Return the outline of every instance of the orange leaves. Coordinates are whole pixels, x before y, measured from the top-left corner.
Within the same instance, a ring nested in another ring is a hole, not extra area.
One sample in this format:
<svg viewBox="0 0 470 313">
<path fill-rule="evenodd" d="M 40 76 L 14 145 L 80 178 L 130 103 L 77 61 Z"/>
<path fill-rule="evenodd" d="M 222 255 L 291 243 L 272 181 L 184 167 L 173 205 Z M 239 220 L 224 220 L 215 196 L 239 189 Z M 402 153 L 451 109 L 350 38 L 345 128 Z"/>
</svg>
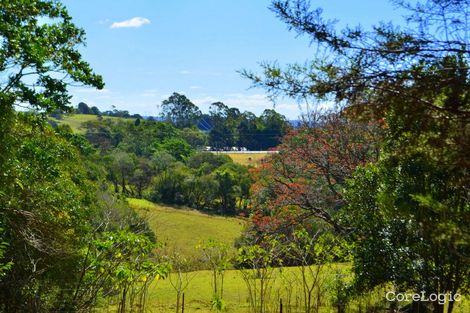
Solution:
<svg viewBox="0 0 470 313">
<path fill-rule="evenodd" d="M 280 218 L 284 209 L 293 207 L 298 209 L 296 214 L 307 211 L 328 221 L 334 213 L 344 202 L 342 195 L 343 184 L 356 168 L 376 159 L 380 134 L 380 126 L 372 123 L 364 124 L 351 121 L 336 114 L 325 115 L 317 118 L 316 127 L 306 127 L 293 130 L 288 133 L 279 147 L 279 153 L 272 156 L 270 160 L 251 172 L 254 183 L 251 188 L 253 207 L 258 210 L 253 221 L 262 229 L 270 229 L 278 227 L 279 219 L 285 222 L 285 218 Z"/>
</svg>

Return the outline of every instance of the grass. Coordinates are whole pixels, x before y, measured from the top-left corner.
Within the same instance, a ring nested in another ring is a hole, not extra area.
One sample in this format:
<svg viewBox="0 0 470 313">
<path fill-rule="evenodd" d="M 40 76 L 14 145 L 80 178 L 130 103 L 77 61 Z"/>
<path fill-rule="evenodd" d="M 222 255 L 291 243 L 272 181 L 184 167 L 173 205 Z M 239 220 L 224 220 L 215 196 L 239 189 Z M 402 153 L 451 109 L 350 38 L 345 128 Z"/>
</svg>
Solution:
<svg viewBox="0 0 470 313">
<path fill-rule="evenodd" d="M 185 292 L 185 311 L 190 311 L 207 312 L 211 311 L 211 307 L 210 303 L 212 294 L 211 283 L 211 271 L 198 271 L 190 274 L 192 278 Z M 224 300 L 227 312 L 247 312 L 249 309 L 249 295 L 241 274 L 239 270 L 228 270 L 225 275 L 224 284 Z M 301 293 L 300 288 L 300 283 L 293 287 L 285 282 L 299 273 L 299 268 L 291 267 L 292 268 L 274 269 L 273 277 L 270 281 L 272 284 L 272 290 L 270 300 L 270 311 L 278 312 L 278 307 L 279 299 L 283 298 L 284 306 L 287 306 L 288 292 L 292 296 L 291 305 L 300 301 Z M 156 281 L 149 290 L 149 307 L 151 312 L 172 312 L 175 308 L 175 292 L 170 283 L 170 279 Z M 331 307 L 330 301 L 325 299 L 325 305 Z M 346 266 L 339 265 L 335 265 L 331 267 L 342 268 Z"/>
<path fill-rule="evenodd" d="M 269 155 L 269 153 L 268 152 L 264 153 L 252 153 L 248 152 L 244 153 L 234 153 L 226 152 L 228 153 L 224 153 L 224 154 L 229 156 L 235 162 L 244 165 L 249 166 L 247 165 L 255 166 L 259 165 L 262 159 Z"/>
<path fill-rule="evenodd" d="M 94 121 L 98 120 L 98 116 L 94 115 L 76 114 L 65 114 L 67 115 L 63 115 L 63 119 L 58 120 L 53 118 L 50 118 L 59 124 L 65 124 L 70 126 L 75 133 L 84 134 L 86 129 L 82 128 L 82 124 L 89 121 Z M 103 119 L 107 119 L 116 120 L 121 119 L 123 118 L 117 117 L 103 116 Z"/>
<path fill-rule="evenodd" d="M 233 245 L 236 238 L 240 236 L 244 223 L 243 219 L 229 217 L 213 216 L 202 213 L 194 210 L 182 209 L 166 206 L 158 205 L 146 200 L 129 198 L 128 200 L 129 204 L 134 210 L 148 221 L 150 227 L 156 234 L 158 241 L 166 243 L 167 252 L 177 252 L 189 258 L 197 258 L 201 253 L 194 248 L 201 242 L 210 239 L 215 239 L 226 244 L 231 247 L 233 253 L 236 251 Z"/>
<path fill-rule="evenodd" d="M 300 267 L 285 267 L 281 269 L 273 269 L 273 276 L 269 282 L 272 286 L 267 307 L 267 312 L 279 313 L 279 302 L 282 298 L 283 312 L 288 313 L 304 312 L 301 306 L 303 294 L 301 286 Z M 188 274 L 190 280 L 187 288 L 184 292 L 185 296 L 185 312 L 191 312 L 208 313 L 217 311 L 211 308 L 212 287 L 211 282 L 211 271 L 195 271 Z M 336 313 L 337 310 L 334 305 L 335 292 L 333 286 L 338 284 L 334 280 L 339 276 L 350 276 L 351 266 L 347 264 L 331 264 L 324 267 L 320 276 L 320 289 L 315 289 L 313 299 L 313 306 L 319 300 L 318 313 Z M 223 299 L 226 307 L 223 312 L 232 313 L 246 313 L 250 311 L 248 290 L 239 270 L 227 270 L 225 274 Z M 170 283 L 170 279 L 175 277 L 174 273 L 173 276 L 162 280 L 155 281 L 148 290 L 147 312 L 164 313 L 175 312 L 176 294 Z M 386 304 L 385 295 L 391 288 L 381 287 L 354 299 L 349 303 L 345 312 L 389 312 L 382 308 Z M 463 313 L 470 312 L 469 302 L 462 296 L 462 302 L 456 303 L 453 313 Z M 402 308 L 407 303 L 399 303 Z M 110 312 L 115 312 L 112 308 Z"/>
</svg>

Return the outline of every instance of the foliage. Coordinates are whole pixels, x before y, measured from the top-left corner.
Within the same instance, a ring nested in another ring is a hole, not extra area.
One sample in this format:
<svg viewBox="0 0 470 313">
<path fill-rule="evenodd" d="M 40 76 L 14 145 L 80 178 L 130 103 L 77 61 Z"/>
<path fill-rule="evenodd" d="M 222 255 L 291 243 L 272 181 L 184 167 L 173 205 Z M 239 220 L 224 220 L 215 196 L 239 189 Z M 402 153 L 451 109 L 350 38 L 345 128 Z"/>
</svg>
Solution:
<svg viewBox="0 0 470 313">
<path fill-rule="evenodd" d="M 189 157 L 192 153 L 193 151 L 191 146 L 183 139 L 177 138 L 179 139 L 171 138 L 169 139 L 165 139 L 162 143 L 157 146 L 157 150 L 163 150 L 170 154 L 171 155 L 178 161 L 182 161 Z"/>
<path fill-rule="evenodd" d="M 125 231 L 120 231 L 116 232 L 103 232 L 99 238 L 93 241 L 90 253 L 90 263 L 84 278 L 85 284 L 81 296 L 84 297 L 83 293 L 96 292 L 92 286 L 99 286 L 104 284 L 103 294 L 117 296 L 118 306 L 118 313 L 127 312 L 127 306 L 131 309 L 138 307 L 142 310 L 144 309 L 149 285 L 155 279 L 165 278 L 168 274 L 170 269 L 169 265 L 165 263 L 157 263 L 149 261 L 149 257 L 155 246 L 149 239 L 144 236 Z"/>
<path fill-rule="evenodd" d="M 45 125 L 32 126 L 28 123 L 29 115 L 20 115 L 12 132 L 16 139 L 13 145 L 14 150 L 4 176 L 11 178 L 16 182 L 2 190 L 2 222 L 4 229 L 3 238 L 7 244 L 4 257 L 12 262 L 11 268 L 1 280 L 0 296 L 3 310 L 10 311 L 20 310 L 26 312 L 33 310 L 45 310 L 64 307 L 72 294 L 65 292 L 74 286 L 83 238 L 89 230 L 89 217 L 93 209 L 93 186 L 87 178 L 86 173 L 75 148 Z M 67 278 L 62 276 L 63 271 L 71 272 Z"/>
<path fill-rule="evenodd" d="M 447 180 L 451 172 L 420 153 L 398 157 L 390 157 L 376 164 L 357 172 L 350 184 L 347 195 L 349 206 L 347 216 L 355 231 L 352 240 L 356 242 L 353 251 L 357 286 L 363 289 L 369 289 L 381 284 L 392 282 L 400 289 L 422 290 L 429 294 L 433 292 L 465 292 L 468 288 L 468 281 L 462 277 L 468 277 L 469 267 L 466 257 L 469 253 L 468 238 L 468 201 L 464 201 L 465 193 L 454 189 L 453 180 Z"/>
<path fill-rule="evenodd" d="M 303 224 L 313 234 L 312 230 L 316 227 L 324 228 L 328 225 L 337 232 L 341 233 L 345 231 L 345 226 L 337 220 L 336 214 L 344 205 L 343 189 L 347 178 L 351 176 L 357 166 L 376 160 L 378 156 L 378 141 L 381 131 L 375 123 L 366 124 L 352 121 L 338 114 L 331 113 L 327 115 L 315 117 L 315 127 L 305 127 L 294 130 L 285 136 L 277 154 L 272 154 L 270 158 L 252 171 L 254 183 L 251 187 L 252 209 L 252 226 L 245 235 L 259 241 L 265 233 L 282 233 L 290 238 L 297 224 Z"/>
<path fill-rule="evenodd" d="M 250 312 L 257 313 L 263 313 L 270 310 L 270 303 L 275 275 L 274 277 L 275 266 L 282 265 L 282 260 L 281 256 L 284 252 L 283 246 L 277 237 L 271 237 L 264 241 L 263 245 L 248 245 L 240 247 L 236 262 L 238 267 L 240 267 L 240 272 L 248 290 L 250 308 Z"/>
<path fill-rule="evenodd" d="M 208 265 L 212 272 L 212 278 L 211 283 L 213 290 L 211 303 L 213 308 L 219 311 L 225 309 L 225 303 L 223 299 L 224 295 L 224 284 L 225 272 L 229 267 L 232 256 L 230 256 L 228 247 L 224 243 L 210 239 L 197 246 L 201 251 L 202 253 L 203 262 Z"/>
<path fill-rule="evenodd" d="M 68 103 L 69 99 L 66 88 L 73 81 L 101 88 L 103 84 L 101 77 L 93 73 L 89 65 L 81 59 L 78 47 L 84 44 L 84 31 L 78 28 L 72 23 L 67 11 L 62 5 L 55 1 L 39 0 L 27 2 L 21 1 L 5 1 L 1 2 L 0 32 L 3 39 L 0 48 L 0 70 L 8 79 L 1 82 L 0 97 L 3 109 L 10 107 L 15 104 L 27 104 L 33 107 L 50 113 L 57 109 L 68 110 Z M 57 78 L 66 76 L 68 80 Z"/>
<path fill-rule="evenodd" d="M 166 121 L 172 122 L 177 128 L 182 128 L 194 126 L 196 125 L 201 115 L 201 112 L 198 107 L 194 104 L 185 96 L 177 93 L 173 93 L 168 99 L 164 100 L 160 106 L 161 112 L 161 117 Z"/>
<path fill-rule="evenodd" d="M 206 118 L 211 127 L 209 132 L 208 143 L 212 148 L 222 150 L 233 147 L 243 147 L 252 150 L 265 150 L 276 147 L 280 142 L 281 137 L 284 135 L 289 127 L 287 120 L 284 116 L 271 109 L 265 109 L 261 116 L 257 117 L 252 112 L 245 112 L 241 113 L 237 108 L 230 108 L 221 102 L 216 102 L 210 105 L 210 115 Z"/>
</svg>

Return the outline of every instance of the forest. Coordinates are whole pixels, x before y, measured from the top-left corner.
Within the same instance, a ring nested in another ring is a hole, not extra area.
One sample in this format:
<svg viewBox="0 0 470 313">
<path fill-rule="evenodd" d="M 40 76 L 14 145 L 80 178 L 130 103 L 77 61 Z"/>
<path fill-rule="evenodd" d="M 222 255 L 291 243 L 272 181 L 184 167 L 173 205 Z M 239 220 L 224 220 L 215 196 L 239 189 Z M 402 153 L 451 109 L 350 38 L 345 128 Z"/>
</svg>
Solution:
<svg viewBox="0 0 470 313">
<path fill-rule="evenodd" d="M 73 107 L 68 89 L 76 84 L 103 90 L 105 82 L 80 53 L 86 43 L 84 30 L 76 26 L 65 5 L 55 0 L 0 0 L 0 312 L 153 312 L 216 311 L 262 313 L 385 312 L 469 312 L 470 275 L 470 37 L 470 1 L 461 0 L 392 1 L 396 7 L 406 11 L 406 27 L 384 22 L 368 30 L 361 27 L 339 27 L 308 0 L 272 0 L 269 9 L 293 33 L 310 39 L 314 59 L 283 65 L 276 61 L 263 61 L 258 68 L 240 70 L 240 75 L 272 99 L 288 97 L 302 103 L 331 103 L 327 106 L 309 106 L 296 127 L 274 108 L 266 108 L 260 116 L 215 101 L 205 113 L 184 94 L 175 92 L 155 107 L 155 118 L 118 109 L 104 111 L 83 102 Z M 270 150 L 260 161 L 245 165 L 227 151 L 243 149 L 248 153 Z"/>
</svg>

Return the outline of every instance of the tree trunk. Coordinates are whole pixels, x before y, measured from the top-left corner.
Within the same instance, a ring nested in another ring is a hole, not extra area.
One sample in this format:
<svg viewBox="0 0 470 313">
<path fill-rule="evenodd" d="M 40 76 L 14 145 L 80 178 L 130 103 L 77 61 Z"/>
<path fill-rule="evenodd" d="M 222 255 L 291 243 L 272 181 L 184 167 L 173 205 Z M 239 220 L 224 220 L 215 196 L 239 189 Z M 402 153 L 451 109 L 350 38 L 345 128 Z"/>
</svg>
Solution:
<svg viewBox="0 0 470 313">
<path fill-rule="evenodd" d="M 123 175 L 121 184 L 122 186 L 122 192 L 123 194 L 127 194 L 128 192 L 126 188 L 126 184 L 124 176 Z"/>
<path fill-rule="evenodd" d="M 449 301 L 447 313 L 452 313 L 454 306 L 454 301 Z"/>
</svg>

